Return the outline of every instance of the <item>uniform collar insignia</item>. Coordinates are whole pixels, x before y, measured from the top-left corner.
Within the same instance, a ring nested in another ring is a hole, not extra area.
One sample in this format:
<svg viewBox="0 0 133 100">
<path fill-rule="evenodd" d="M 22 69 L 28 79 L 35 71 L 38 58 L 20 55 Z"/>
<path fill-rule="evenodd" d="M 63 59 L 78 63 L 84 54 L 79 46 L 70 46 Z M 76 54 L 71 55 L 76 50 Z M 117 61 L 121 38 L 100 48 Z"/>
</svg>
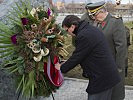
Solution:
<svg viewBox="0 0 133 100">
<path fill-rule="evenodd" d="M 106 22 L 104 20 L 101 24 L 102 28 L 105 26 Z"/>
</svg>

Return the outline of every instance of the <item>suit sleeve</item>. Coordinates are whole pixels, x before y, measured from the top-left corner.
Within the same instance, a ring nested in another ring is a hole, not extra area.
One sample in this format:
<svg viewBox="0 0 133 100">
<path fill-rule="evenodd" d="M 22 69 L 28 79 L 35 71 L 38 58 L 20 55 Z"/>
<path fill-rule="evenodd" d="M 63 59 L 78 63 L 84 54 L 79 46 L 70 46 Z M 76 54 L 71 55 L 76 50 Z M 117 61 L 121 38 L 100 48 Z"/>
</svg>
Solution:
<svg viewBox="0 0 133 100">
<path fill-rule="evenodd" d="M 87 38 L 83 36 L 79 36 L 81 37 L 77 37 L 76 41 L 75 50 L 72 55 L 61 67 L 61 71 L 62 73 L 66 73 L 67 72 L 75 67 L 76 67 L 76 65 L 80 64 L 87 56 L 88 54 L 91 50 L 91 46 Z"/>
<path fill-rule="evenodd" d="M 118 70 L 122 70 L 125 66 L 125 61 L 127 54 L 127 48 L 126 37 L 125 28 L 122 20 L 120 19 L 116 19 L 114 27 L 113 38 L 114 36 L 114 42 L 116 53 L 115 57 L 116 59 L 116 63 L 118 67 Z"/>
</svg>

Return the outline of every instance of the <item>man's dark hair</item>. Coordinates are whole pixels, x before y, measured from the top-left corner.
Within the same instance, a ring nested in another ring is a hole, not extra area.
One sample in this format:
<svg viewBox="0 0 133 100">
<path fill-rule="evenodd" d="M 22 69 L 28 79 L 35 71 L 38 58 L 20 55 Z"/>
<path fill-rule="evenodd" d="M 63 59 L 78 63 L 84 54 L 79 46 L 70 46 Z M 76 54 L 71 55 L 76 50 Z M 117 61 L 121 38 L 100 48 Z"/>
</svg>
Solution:
<svg viewBox="0 0 133 100">
<path fill-rule="evenodd" d="M 62 27 L 65 26 L 69 28 L 70 27 L 72 26 L 70 25 L 74 25 L 78 26 L 78 23 L 81 21 L 80 18 L 74 15 L 67 15 L 64 19 L 62 23 Z"/>
</svg>

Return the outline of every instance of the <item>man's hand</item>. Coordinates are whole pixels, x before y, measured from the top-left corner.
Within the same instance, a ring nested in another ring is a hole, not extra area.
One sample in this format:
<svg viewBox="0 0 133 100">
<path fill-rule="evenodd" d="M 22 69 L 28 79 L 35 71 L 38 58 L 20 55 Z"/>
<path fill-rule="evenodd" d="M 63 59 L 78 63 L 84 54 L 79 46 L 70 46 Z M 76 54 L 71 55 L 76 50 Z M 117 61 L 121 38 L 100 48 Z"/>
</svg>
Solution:
<svg viewBox="0 0 133 100">
<path fill-rule="evenodd" d="M 55 68 L 58 70 L 60 70 L 61 65 L 65 63 L 66 60 L 62 60 L 60 64 L 58 61 L 55 65 Z"/>
<path fill-rule="evenodd" d="M 55 65 L 55 68 L 58 70 L 60 70 L 61 65 L 58 61 Z"/>
</svg>

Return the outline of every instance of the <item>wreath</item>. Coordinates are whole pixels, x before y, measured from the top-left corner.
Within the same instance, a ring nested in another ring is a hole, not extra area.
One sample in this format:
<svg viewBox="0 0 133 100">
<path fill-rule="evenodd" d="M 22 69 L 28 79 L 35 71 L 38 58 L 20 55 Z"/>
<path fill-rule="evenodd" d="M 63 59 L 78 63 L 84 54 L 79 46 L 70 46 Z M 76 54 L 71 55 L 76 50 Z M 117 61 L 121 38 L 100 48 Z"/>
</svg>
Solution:
<svg viewBox="0 0 133 100">
<path fill-rule="evenodd" d="M 13 9 L 14 10 L 10 11 L 12 16 L 8 16 L 10 22 L 11 21 L 12 26 L 3 24 L 5 23 L 0 22 L 0 56 L 3 60 L 2 64 L 2 68 L 9 71 L 9 73 L 13 74 L 15 77 L 16 85 L 16 91 L 23 95 L 24 96 L 29 98 L 33 97 L 42 96 L 46 97 L 52 94 L 52 92 L 59 88 L 62 85 L 63 81 L 63 77 L 60 71 L 59 71 L 54 68 L 54 64 L 60 61 L 61 57 L 62 57 L 68 54 L 66 50 L 64 48 L 64 37 L 66 36 L 65 31 L 61 28 L 59 24 L 56 24 L 56 15 L 52 9 L 53 8 L 47 8 L 43 6 L 41 6 L 37 8 L 33 8 L 29 0 L 24 0 L 26 1 L 21 1 L 21 3 L 16 3 L 16 7 L 12 7 Z"/>
</svg>

